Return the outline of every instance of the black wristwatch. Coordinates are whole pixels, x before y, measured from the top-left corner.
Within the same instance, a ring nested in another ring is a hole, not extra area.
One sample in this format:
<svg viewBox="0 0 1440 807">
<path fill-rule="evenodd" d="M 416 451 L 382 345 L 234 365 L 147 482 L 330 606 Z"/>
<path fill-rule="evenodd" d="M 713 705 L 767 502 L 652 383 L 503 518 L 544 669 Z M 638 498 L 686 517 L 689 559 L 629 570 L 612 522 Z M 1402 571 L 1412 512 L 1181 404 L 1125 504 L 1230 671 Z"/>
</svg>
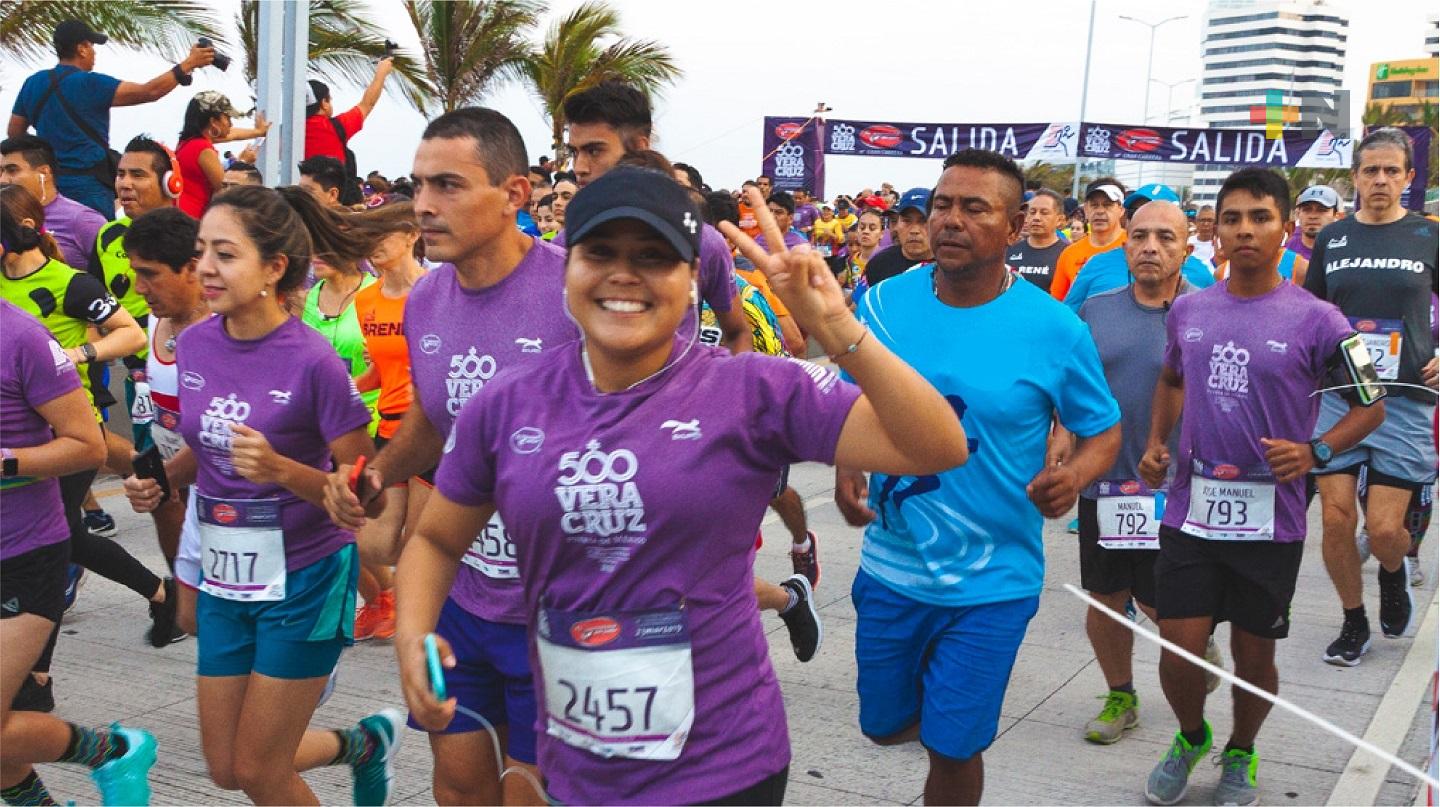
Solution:
<svg viewBox="0 0 1440 807">
<path fill-rule="evenodd" d="M 173 66 L 171 71 L 178 84 L 182 86 L 190 86 L 194 78 L 189 74 L 185 73 L 178 63 Z"/>
<path fill-rule="evenodd" d="M 18 465 L 18 459 L 12 450 L 8 449 L 0 449 L 0 469 L 0 475 L 7 479 L 13 478 L 19 476 Z"/>
<path fill-rule="evenodd" d="M 1333 455 L 1333 451 L 1331 447 L 1322 440 L 1317 438 L 1310 441 L 1309 443 L 1314 461 L 1314 467 L 1321 469 L 1326 468 Z"/>
</svg>

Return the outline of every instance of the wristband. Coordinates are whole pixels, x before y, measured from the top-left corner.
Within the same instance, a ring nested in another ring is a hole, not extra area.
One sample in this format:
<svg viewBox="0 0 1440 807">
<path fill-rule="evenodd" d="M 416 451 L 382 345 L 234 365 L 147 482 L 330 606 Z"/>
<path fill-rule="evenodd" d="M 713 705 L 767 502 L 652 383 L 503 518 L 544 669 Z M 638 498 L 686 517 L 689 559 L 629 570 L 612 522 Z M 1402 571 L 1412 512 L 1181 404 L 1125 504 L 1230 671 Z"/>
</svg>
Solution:
<svg viewBox="0 0 1440 807">
<path fill-rule="evenodd" d="M 96 349 L 92 343 L 83 343 L 79 348 L 85 359 L 85 364 L 94 363 L 98 358 L 98 354 Z"/>
<path fill-rule="evenodd" d="M 13 478 L 18 476 L 18 460 L 13 450 L 0 448 L 0 475 L 4 478 Z"/>
<path fill-rule="evenodd" d="M 184 86 L 188 86 L 192 83 L 193 79 L 191 75 L 183 71 L 178 63 L 172 66 L 171 72 L 179 85 Z"/>
<path fill-rule="evenodd" d="M 869 334 L 869 328 L 862 323 L 862 333 L 855 341 L 839 352 L 828 356 L 829 360 L 833 363 L 838 363 L 838 361 L 856 352 Z"/>
</svg>

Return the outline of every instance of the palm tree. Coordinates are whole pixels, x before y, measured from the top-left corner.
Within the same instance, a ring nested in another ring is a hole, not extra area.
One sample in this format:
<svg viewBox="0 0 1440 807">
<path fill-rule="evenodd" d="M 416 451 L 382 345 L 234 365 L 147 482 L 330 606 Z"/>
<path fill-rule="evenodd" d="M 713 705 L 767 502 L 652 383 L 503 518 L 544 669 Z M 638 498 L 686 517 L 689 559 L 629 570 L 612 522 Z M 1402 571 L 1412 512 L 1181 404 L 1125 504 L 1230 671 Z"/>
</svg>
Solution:
<svg viewBox="0 0 1440 807">
<path fill-rule="evenodd" d="M 1038 161 L 1024 168 L 1023 173 L 1027 181 L 1038 181 L 1045 187 L 1058 191 L 1063 194 L 1068 194 L 1072 184 L 1075 169 L 1075 165 L 1057 165 L 1042 161 Z"/>
<path fill-rule="evenodd" d="M 209 3 L 198 0 L 157 0 L 102 2 L 87 2 L 83 0 L 0 0 L 0 51 L 29 64 L 55 58 L 52 36 L 55 26 L 67 19 L 80 19 L 96 30 L 107 35 L 112 43 L 170 59 L 177 59 L 187 52 L 198 37 L 207 36 L 223 48 L 228 42 Z"/>
<path fill-rule="evenodd" d="M 632 40 L 621 35 L 619 13 L 603 2 L 592 0 L 581 5 L 550 28 L 539 50 L 524 61 L 522 72 L 541 101 L 550 120 L 557 163 L 564 164 L 563 141 L 564 121 L 563 104 L 571 95 L 612 79 L 629 83 L 648 95 L 680 77 L 681 71 L 665 45 L 652 40 Z"/>
<path fill-rule="evenodd" d="M 526 39 L 545 7 L 535 0 L 405 0 L 404 7 L 422 43 L 422 68 L 431 93 L 430 98 L 447 112 L 482 98 L 495 81 L 520 75 L 520 67 L 531 51 Z"/>
<path fill-rule="evenodd" d="M 310 68 L 324 80 L 333 84 L 368 84 L 374 73 L 374 61 L 386 55 L 386 33 L 370 20 L 366 7 L 355 0 L 309 0 L 308 33 L 309 48 L 308 59 Z M 255 0 L 242 0 L 236 19 L 239 46 L 242 52 L 246 80 L 253 88 L 257 79 L 259 3 Z M 430 88 L 419 65 L 409 55 L 397 54 L 394 60 L 395 74 L 400 78 L 400 93 L 414 107 L 422 110 L 430 94 Z"/>
</svg>

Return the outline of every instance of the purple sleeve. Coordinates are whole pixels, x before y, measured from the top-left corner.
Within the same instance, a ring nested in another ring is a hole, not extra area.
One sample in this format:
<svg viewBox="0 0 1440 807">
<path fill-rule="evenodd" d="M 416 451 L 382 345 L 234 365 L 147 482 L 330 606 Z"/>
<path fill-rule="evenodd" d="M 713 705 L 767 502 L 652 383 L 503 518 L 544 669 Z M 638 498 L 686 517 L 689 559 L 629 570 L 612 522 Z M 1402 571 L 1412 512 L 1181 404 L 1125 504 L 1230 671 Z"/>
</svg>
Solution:
<svg viewBox="0 0 1440 807">
<path fill-rule="evenodd" d="M 104 217 L 87 206 L 77 217 L 75 224 L 78 234 L 79 242 L 85 246 L 86 252 L 86 266 L 72 267 L 84 271 L 99 253 L 98 240 L 98 233 L 108 222 Z"/>
<path fill-rule="evenodd" d="M 81 380 L 73 364 L 50 334 L 39 327 L 24 327 L 20 331 L 18 343 L 13 345 L 20 384 L 30 408 L 36 409 L 81 387 Z"/>
<path fill-rule="evenodd" d="M 700 295 L 715 312 L 729 312 L 737 293 L 737 285 L 735 281 L 732 256 L 723 235 L 707 224 L 702 232 L 699 277 Z"/>
<path fill-rule="evenodd" d="M 1180 341 L 1177 337 L 1184 310 L 1188 307 L 1185 300 L 1181 297 L 1176 299 L 1166 320 L 1166 343 L 1164 351 L 1163 365 L 1182 378 L 1184 374 L 1181 352 Z"/>
<path fill-rule="evenodd" d="M 485 426 L 495 419 L 483 416 L 501 403 L 492 391 L 499 388 L 487 384 L 468 401 L 454 421 L 450 434 L 446 436 L 443 453 L 435 476 L 435 488 L 449 500 L 463 506 L 473 507 L 493 503 L 496 483 L 495 455 Z"/>
<path fill-rule="evenodd" d="M 371 417 L 342 360 L 333 350 L 328 350 L 317 360 L 309 375 L 314 411 L 322 437 L 328 443 L 358 428 L 363 428 L 370 423 Z"/>
<path fill-rule="evenodd" d="M 752 403 L 754 444 L 763 455 L 780 465 L 808 461 L 832 464 L 842 428 L 855 402 L 861 394 L 857 386 L 843 381 L 832 371 L 806 361 L 747 353 L 734 358 L 747 364 L 745 400 Z"/>
</svg>

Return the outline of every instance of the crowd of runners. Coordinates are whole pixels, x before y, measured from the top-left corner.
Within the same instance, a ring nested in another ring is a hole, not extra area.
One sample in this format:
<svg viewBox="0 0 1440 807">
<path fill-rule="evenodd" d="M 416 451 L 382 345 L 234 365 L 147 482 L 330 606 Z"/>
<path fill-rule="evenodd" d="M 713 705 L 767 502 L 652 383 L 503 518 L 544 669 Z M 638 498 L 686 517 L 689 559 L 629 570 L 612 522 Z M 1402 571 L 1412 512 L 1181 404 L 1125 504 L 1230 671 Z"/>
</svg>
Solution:
<svg viewBox="0 0 1440 807">
<path fill-rule="evenodd" d="M 1113 612 L 1144 612 L 1167 639 L 1220 665 L 1215 625 L 1230 622 L 1229 662 L 1239 678 L 1276 693 L 1275 641 L 1287 637 L 1311 498 L 1321 499 L 1324 558 L 1345 622 L 1315 661 L 1356 666 L 1372 643 L 1361 567 L 1374 554 L 1382 636 L 1406 634 L 1435 481 L 1437 223 L 1400 206 L 1414 167 L 1410 140 L 1398 129 L 1374 130 L 1354 147 L 1354 209 L 1326 185 L 1293 194 L 1281 174 L 1258 168 L 1233 172 L 1213 205 L 1187 210 L 1172 188 L 1096 178 L 1078 200 L 1029 182 L 1010 158 L 974 149 L 949 156 L 931 188 L 869 190 L 825 202 L 758 177 L 728 192 L 654 149 L 650 102 L 635 88 L 607 81 L 566 101 L 568 171 L 530 163 L 518 129 L 496 110 L 462 107 L 428 123 L 405 180 L 366 179 L 335 155 L 375 104 L 333 117 L 327 87 L 311 82 L 312 134 L 299 186 L 266 188 L 248 161 L 219 159 L 210 145 L 235 133 L 229 100 L 198 94 L 185 121 L 197 170 L 155 137 L 131 139 L 98 192 L 68 154 L 84 148 L 62 79 L 78 73 L 77 96 L 169 91 L 215 54 L 204 50 L 147 85 L 87 83 L 100 33 L 57 28 L 60 67 L 26 82 L 1 148 L 0 573 L 0 794 L 7 804 L 54 804 L 33 765 L 58 762 L 89 767 L 105 804 L 145 804 L 164 750 L 142 726 L 84 727 L 53 716 L 51 655 L 86 570 L 124 584 L 149 603 L 151 644 L 197 641 L 196 704 L 209 778 L 260 803 L 315 803 L 301 771 L 348 765 L 356 804 L 386 804 L 406 727 L 427 735 L 440 804 L 781 804 L 791 760 L 785 710 L 763 630 L 778 614 L 802 663 L 821 647 L 819 542 L 787 470 L 802 461 L 835 466 L 835 505 L 864 535 L 854 599 L 859 732 L 880 746 L 919 740 L 929 753 L 926 803 L 978 803 L 1011 669 L 1042 592 L 1042 519 L 1076 517 L 1082 586 Z M 1270 703 L 1236 689 L 1232 734 L 1217 746 L 1204 711 L 1219 678 L 1167 651 L 1159 675 L 1178 732 L 1148 778 L 1114 797 L 1176 804 L 1212 745 L 1221 758 L 1216 804 L 1258 802 L 1258 737 Z M 405 702 L 338 729 L 311 726 L 347 645 L 392 639 Z M 1139 722 L 1130 631 L 1093 609 L 1084 620 L 1104 681 L 1104 704 L 1082 739 L 1110 745 Z M 130 507 L 151 515 L 167 568 L 157 575 L 116 543 L 88 489 L 100 467 L 121 475 Z M 753 571 L 767 509 L 780 516 L 795 574 L 774 582 Z M 129 408 L 132 435 L 104 427 L 108 408 Z M 124 368 L 124 403 L 109 393 L 108 372 Z"/>
</svg>

